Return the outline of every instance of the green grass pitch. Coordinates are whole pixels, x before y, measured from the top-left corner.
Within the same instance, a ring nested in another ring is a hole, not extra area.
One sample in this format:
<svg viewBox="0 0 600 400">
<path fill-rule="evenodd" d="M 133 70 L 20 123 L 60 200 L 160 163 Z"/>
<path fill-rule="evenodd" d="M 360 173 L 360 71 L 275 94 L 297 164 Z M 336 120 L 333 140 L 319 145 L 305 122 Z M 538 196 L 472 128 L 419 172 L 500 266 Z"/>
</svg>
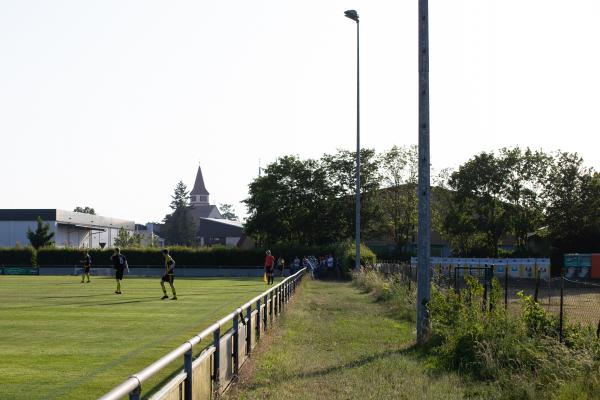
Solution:
<svg viewBox="0 0 600 400">
<path fill-rule="evenodd" d="M 0 399 L 94 399 L 181 344 L 192 336 L 268 288 L 260 278 L 231 278 L 175 279 L 178 301 L 160 300 L 162 293 L 158 278 L 124 278 L 122 285 L 122 295 L 115 294 L 115 280 L 108 277 L 92 277 L 92 282 L 81 284 L 80 277 L 69 276 L 41 277 L 0 276 Z M 143 386 L 144 394 L 182 366 L 182 360 L 170 366 L 168 371 Z"/>
</svg>

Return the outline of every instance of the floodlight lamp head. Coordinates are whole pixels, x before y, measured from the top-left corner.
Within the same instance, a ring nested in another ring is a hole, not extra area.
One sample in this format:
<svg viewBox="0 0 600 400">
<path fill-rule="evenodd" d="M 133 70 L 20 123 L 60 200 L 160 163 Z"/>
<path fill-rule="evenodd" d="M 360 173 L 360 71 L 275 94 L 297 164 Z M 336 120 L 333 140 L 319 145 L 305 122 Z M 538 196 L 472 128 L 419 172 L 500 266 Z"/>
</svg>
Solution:
<svg viewBox="0 0 600 400">
<path fill-rule="evenodd" d="M 359 22 L 359 18 L 358 14 L 356 10 L 348 10 L 344 12 L 344 13 L 346 17 L 358 23 Z"/>
</svg>

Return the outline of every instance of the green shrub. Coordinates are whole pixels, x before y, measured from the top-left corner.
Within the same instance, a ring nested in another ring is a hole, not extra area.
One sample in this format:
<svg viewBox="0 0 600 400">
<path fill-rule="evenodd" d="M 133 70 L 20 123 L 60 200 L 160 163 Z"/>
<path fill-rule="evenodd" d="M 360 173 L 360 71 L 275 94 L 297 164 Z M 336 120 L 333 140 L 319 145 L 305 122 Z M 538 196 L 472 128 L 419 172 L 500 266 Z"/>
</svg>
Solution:
<svg viewBox="0 0 600 400">
<path fill-rule="evenodd" d="M 457 371 L 477 381 L 489 382 L 489 386 L 497 389 L 494 397 L 505 399 L 550 399 L 597 398 L 600 391 L 600 342 L 593 328 L 565 323 L 563 344 L 558 341 L 558 322 L 555 316 L 546 312 L 531 296 L 521 295 L 521 313 L 517 315 L 507 314 L 502 303 L 502 293 L 498 279 L 493 279 L 487 303 L 482 285 L 474 278 L 466 277 L 466 288 L 457 293 L 452 289 L 444 290 L 433 285 L 429 306 L 432 337 L 426 351 L 433 367 Z M 375 271 L 367 269 L 353 275 L 355 285 L 380 300 L 388 302 L 398 317 L 414 321 L 416 305 L 415 285 L 400 276 L 387 277 Z"/>
<path fill-rule="evenodd" d="M 355 268 L 356 250 L 355 242 L 350 241 L 337 244 L 333 253 L 337 260 L 340 262 L 342 277 L 346 279 L 352 278 L 352 272 Z M 361 243 L 360 250 L 361 254 L 360 255 L 361 259 L 360 262 L 361 266 L 370 266 L 374 265 L 377 259 L 375 255 L 369 247 Z"/>
<path fill-rule="evenodd" d="M 36 265 L 36 254 L 35 250 L 31 247 L 18 248 L 16 247 L 9 248 L 0 248 L 0 266 L 29 266 Z"/>
</svg>

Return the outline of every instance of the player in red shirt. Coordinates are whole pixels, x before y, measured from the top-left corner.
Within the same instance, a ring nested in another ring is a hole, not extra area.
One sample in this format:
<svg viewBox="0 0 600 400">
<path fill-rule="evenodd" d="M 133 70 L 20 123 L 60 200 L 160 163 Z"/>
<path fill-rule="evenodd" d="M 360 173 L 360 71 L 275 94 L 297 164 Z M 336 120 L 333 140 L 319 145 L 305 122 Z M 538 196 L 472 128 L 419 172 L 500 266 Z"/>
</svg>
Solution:
<svg viewBox="0 0 600 400">
<path fill-rule="evenodd" d="M 266 250 L 266 256 L 264 265 L 265 269 L 265 273 L 267 277 L 267 284 L 273 284 L 274 280 L 273 276 L 275 259 L 271 254 L 270 250 Z"/>
</svg>

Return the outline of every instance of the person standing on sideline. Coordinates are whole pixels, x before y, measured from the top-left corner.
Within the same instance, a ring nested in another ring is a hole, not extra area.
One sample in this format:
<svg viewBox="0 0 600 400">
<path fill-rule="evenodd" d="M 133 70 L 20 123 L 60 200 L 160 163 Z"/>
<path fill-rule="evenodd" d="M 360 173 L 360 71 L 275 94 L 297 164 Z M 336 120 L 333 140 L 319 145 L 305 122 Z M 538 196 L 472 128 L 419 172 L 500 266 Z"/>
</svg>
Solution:
<svg viewBox="0 0 600 400">
<path fill-rule="evenodd" d="M 291 276 L 300 270 L 300 260 L 298 256 L 296 256 L 293 261 L 292 265 L 291 266 Z"/>
<path fill-rule="evenodd" d="M 274 282 L 273 274 L 274 266 L 275 261 L 274 256 L 271 255 L 271 251 L 267 249 L 266 253 L 265 264 L 264 262 L 265 273 L 267 277 L 267 284 L 273 284 Z"/>
<path fill-rule="evenodd" d="M 279 257 L 277 263 L 278 268 L 280 271 L 280 275 L 282 278 L 284 274 L 285 264 L 285 260 L 283 257 Z"/>
<path fill-rule="evenodd" d="M 127 262 L 126 258 L 120 251 L 120 247 L 115 247 L 114 252 L 111 258 L 115 272 L 115 277 L 117 285 L 116 294 L 121 294 L 121 281 L 123 278 L 123 274 L 125 269 L 129 271 Z"/>
<path fill-rule="evenodd" d="M 177 300 L 176 291 L 173 283 L 174 279 L 174 274 L 175 262 L 173 258 L 169 254 L 169 249 L 163 249 L 162 252 L 165 262 L 165 273 L 162 277 L 160 282 L 164 296 L 160 300 L 168 299 L 169 297 L 166 290 L 164 283 L 168 282 L 171 288 L 172 293 L 173 297 L 172 296 L 171 300 Z"/>
<path fill-rule="evenodd" d="M 81 283 L 85 283 L 84 282 L 85 277 L 87 277 L 87 282 L 90 283 L 90 272 L 92 261 L 91 262 L 91 257 L 87 251 L 86 251 L 83 259 L 79 261 L 83 264 L 83 270 L 81 279 Z"/>
<path fill-rule="evenodd" d="M 333 278 L 334 266 L 334 259 L 332 255 L 330 254 L 329 254 L 326 260 L 327 270 L 327 275 L 329 278 Z"/>
</svg>

